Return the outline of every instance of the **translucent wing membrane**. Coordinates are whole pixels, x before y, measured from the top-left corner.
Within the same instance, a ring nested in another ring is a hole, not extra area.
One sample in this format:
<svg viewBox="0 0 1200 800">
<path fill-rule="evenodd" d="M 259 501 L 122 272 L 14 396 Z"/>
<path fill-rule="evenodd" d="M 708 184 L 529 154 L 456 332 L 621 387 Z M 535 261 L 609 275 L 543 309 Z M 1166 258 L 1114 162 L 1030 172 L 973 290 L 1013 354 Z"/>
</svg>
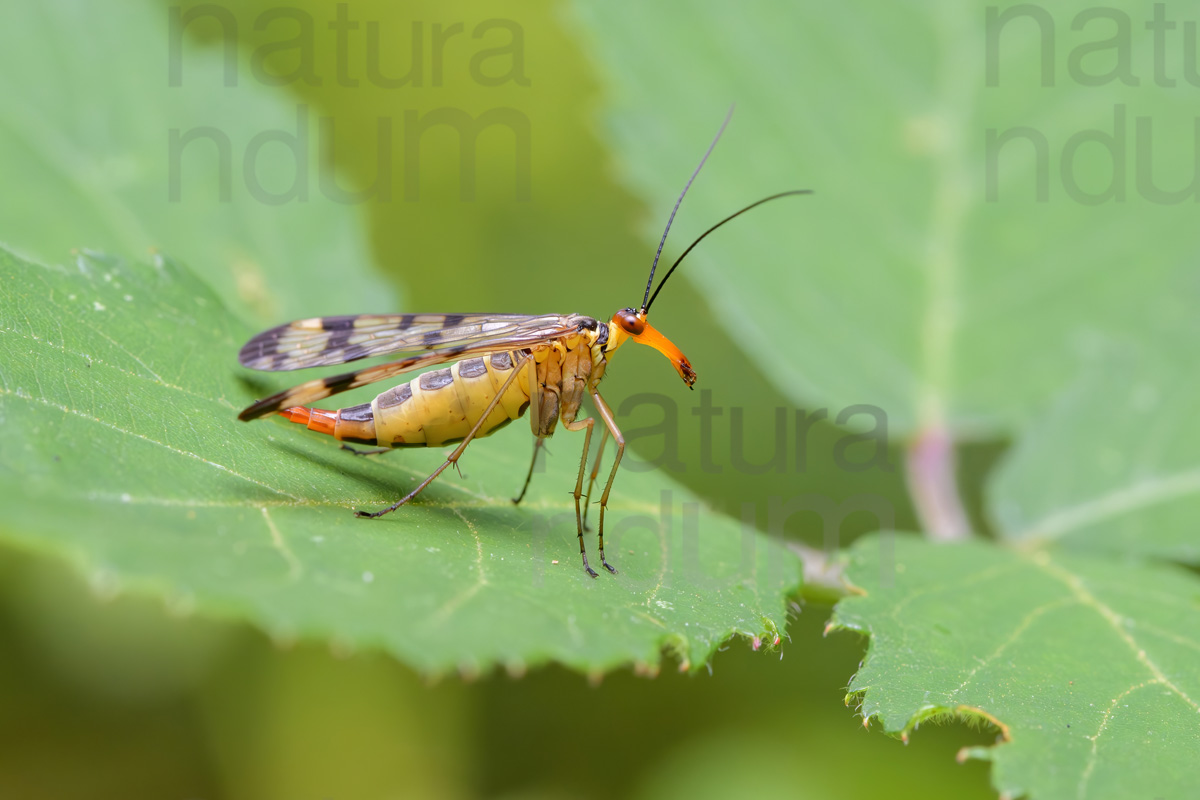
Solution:
<svg viewBox="0 0 1200 800">
<path fill-rule="evenodd" d="M 300 320 L 265 331 L 252 338 L 241 350 L 238 361 L 244 366 L 265 371 L 281 371 L 351 362 L 364 358 L 396 352 L 423 352 L 474 344 L 491 339 L 525 338 L 532 332 L 535 336 L 545 329 L 561 332 L 563 315 L 536 316 L 503 314 L 412 314 L 336 316 Z"/>
<path fill-rule="evenodd" d="M 336 364 L 389 353 L 406 352 L 411 355 L 399 360 L 304 383 L 253 404 L 238 415 L 243 421 L 261 417 L 289 407 L 307 405 L 329 396 L 424 367 L 490 353 L 532 348 L 587 327 L 592 329 L 599 323 L 583 315 L 546 315 L 538 316 L 477 314 L 425 315 L 367 315 L 317 318 L 301 320 L 263 332 L 249 341 L 239 353 L 239 363 L 251 368 L 275 371 Z"/>
</svg>

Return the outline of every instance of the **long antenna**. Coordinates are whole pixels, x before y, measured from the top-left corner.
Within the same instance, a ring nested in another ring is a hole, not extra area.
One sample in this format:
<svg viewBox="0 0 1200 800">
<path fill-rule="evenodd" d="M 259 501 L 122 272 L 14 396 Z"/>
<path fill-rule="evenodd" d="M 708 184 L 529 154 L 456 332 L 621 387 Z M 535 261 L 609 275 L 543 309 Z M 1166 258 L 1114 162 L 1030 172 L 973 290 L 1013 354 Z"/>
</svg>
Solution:
<svg viewBox="0 0 1200 800">
<path fill-rule="evenodd" d="M 687 247 L 670 268 L 649 300 L 643 307 L 642 313 L 647 314 L 650 307 L 669 278 L 683 259 L 701 241 L 711 233 L 726 223 L 740 215 L 758 206 L 770 201 L 787 196 L 812 194 L 812 190 L 792 190 L 775 194 L 759 200 L 747 206 L 728 216 L 708 229 Z"/>
<path fill-rule="evenodd" d="M 655 271 L 669 231 L 672 223 L 684 197 L 720 138 L 732 116 L 735 106 L 731 105 L 721 126 L 709 147 L 679 196 L 670 216 L 654 258 L 642 306 L 643 315 L 648 309 L 651 288 L 653 284 Z"/>
</svg>

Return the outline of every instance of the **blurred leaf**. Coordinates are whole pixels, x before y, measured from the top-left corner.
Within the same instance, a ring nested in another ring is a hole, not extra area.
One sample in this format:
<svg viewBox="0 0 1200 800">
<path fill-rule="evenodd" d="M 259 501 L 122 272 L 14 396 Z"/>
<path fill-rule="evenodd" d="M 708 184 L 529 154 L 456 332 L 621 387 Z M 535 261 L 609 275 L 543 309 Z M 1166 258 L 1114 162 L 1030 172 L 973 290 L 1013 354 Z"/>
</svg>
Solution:
<svg viewBox="0 0 1200 800">
<path fill-rule="evenodd" d="M 990 737 L 958 723 L 923 732 L 905 747 L 888 737 L 868 735 L 840 704 L 847 676 L 862 659 L 861 643 L 850 637 L 822 637 L 829 608 L 809 603 L 791 621 L 778 661 L 737 647 L 714 661 L 712 675 L 688 676 L 665 674 L 649 682 L 628 673 L 613 673 L 596 688 L 561 669 L 541 669 L 519 682 L 485 681 L 471 690 L 483 699 L 475 741 L 481 742 L 473 762 L 481 777 L 480 796 L 510 798 L 518 787 L 536 786 L 563 797 L 613 798 L 667 797 L 690 789 L 695 796 L 766 797 L 790 781 L 790 797 L 911 798 L 958 800 L 995 800 L 985 763 L 955 764 L 953 755 L 965 742 L 985 744 Z M 579 741 L 604 743 L 603 747 L 578 747 Z M 739 782 L 742 790 L 719 792 Z"/>
<path fill-rule="evenodd" d="M 164 615 L 161 602 L 130 596 L 115 602 L 100 601 L 65 562 L 18 551 L 5 544 L 0 554 L 0 719 L 0 797 L 100 798 L 105 797 L 221 797 L 224 783 L 213 773 L 210 753 L 199 747 L 195 710 L 187 696 L 223 665 L 237 639 L 237 628 L 221 622 Z"/>
<path fill-rule="evenodd" d="M 1068 69 L 1087 43 L 1099 42 L 1101 20 L 1083 31 L 1070 23 L 1085 4 L 1054 5 L 1050 45 L 1042 49 L 1033 5 L 1001 29 L 993 52 L 986 48 L 988 4 L 802 4 L 701 2 L 684 13 L 668 5 L 576 1 L 576 16 L 608 83 L 607 122 L 627 185 L 658 208 L 683 185 L 731 101 L 738 104 L 731 126 L 689 195 L 673 228 L 674 252 L 719 218 L 765 195 L 791 188 L 812 188 L 816 195 L 771 203 L 708 239 L 681 269 L 718 307 L 717 317 L 792 401 L 840 407 L 866 402 L 885 409 L 894 435 L 932 424 L 966 436 L 996 436 L 1015 431 L 1075 371 L 1095 330 L 1121 329 L 1133 336 L 1179 301 L 1165 290 L 1172 275 L 1194 264 L 1191 194 L 1171 201 L 1142 184 L 1175 190 L 1185 183 L 1166 165 L 1192 162 L 1192 106 L 1187 93 L 1157 83 L 1148 48 L 1136 52 L 1131 68 L 1141 83 L 1129 87 L 1113 76 L 1101 89 L 1084 85 L 1071 69 L 1095 76 L 1111 70 L 1115 53 L 1094 54 Z M 1027 138 L 993 149 L 995 174 L 989 178 L 987 140 L 1021 127 L 1044 139 L 1045 164 L 1039 167 Z M 666 210 L 644 221 L 646 241 L 658 241 Z M 1042 86 L 1042 53 L 1053 61 L 1052 88 Z M 1090 204 L 1110 183 L 1120 189 L 1119 199 Z M 997 72 L 991 81 L 984 68 L 994 54 Z M 1035 199 L 1043 180 L 1047 197 Z"/>
<path fill-rule="evenodd" d="M 1016 544 L 1028 546 L 1051 543 L 1064 547 L 1161 557 L 1200 566 L 1200 542 L 1195 533 L 1200 511 L 1200 422 L 1196 412 L 1200 398 L 1200 378 L 1195 371 L 1194 342 L 1200 340 L 1200 325 L 1178 326 L 1174 339 L 1157 348 L 1135 348 L 1115 344 L 1101 352 L 1075 387 L 1061 397 L 1049 414 L 1019 440 L 993 481 L 990 493 L 998 530 Z M 1200 288 L 1200 273 L 1194 273 L 1190 287 L 1178 288 L 1194 297 Z"/>
<path fill-rule="evenodd" d="M 789 742 L 763 736 L 734 731 L 726 731 L 678 747 L 660 763 L 634 796 L 648 800 L 694 800 L 706 798 L 718 799 L 743 796 L 751 791 L 757 799 L 796 798 L 798 786 L 805 786 L 804 797 L 813 799 L 845 797 L 843 793 L 810 786 L 811 776 L 805 774 L 802 764 L 797 763 Z"/>
<path fill-rule="evenodd" d="M 261 800 L 265 798 L 341 798 L 396 797 L 445 800 L 475 796 L 468 790 L 473 778 L 470 730 L 474 720 L 466 682 L 446 681 L 435 687 L 389 657 L 377 654 L 335 659 L 323 648 L 304 646 L 290 649 L 286 655 L 260 640 L 240 651 L 236 664 L 207 686 L 196 702 L 204 730 L 203 746 L 222 778 L 220 791 L 208 794 L 232 800 Z"/>
<path fill-rule="evenodd" d="M 166 595 L 171 605 L 248 618 L 279 638 L 326 637 L 339 648 L 380 647 L 424 671 L 480 670 L 498 662 L 515 669 L 553 659 L 580 669 L 599 670 L 633 662 L 656 668 L 666 646 L 694 670 L 734 633 L 774 640 L 784 621 L 784 597 L 799 583 L 797 560 L 775 545 L 719 515 L 703 514 L 688 494 L 658 475 L 618 481 L 611 505 L 609 550 L 622 573 L 592 581 L 578 565 L 573 507 L 566 491 L 574 474 L 574 438 L 562 446 L 568 455 L 519 510 L 509 501 L 530 456 L 529 440 L 511 434 L 475 444 L 463 460 L 464 478 L 443 477 L 415 506 L 377 522 L 356 520 L 347 507 L 379 507 L 410 488 L 444 458 L 444 453 L 406 451 L 375 461 L 340 452 L 327 440 L 280 421 L 242 425 L 235 412 L 255 395 L 234 377 L 235 351 L 249 333 L 199 280 L 167 258 L 142 266 L 97 253 L 82 253 L 71 268 L 37 266 L 6 253 L 0 259 L 0 307 L 10 310 L 0 342 L 0 416 L 10 433 L 0 450 L 4 536 L 75 558 L 101 593 L 133 584 Z"/>
<path fill-rule="evenodd" d="M 70 248 L 85 247 L 142 254 L 153 248 L 181 254 L 235 311 L 264 323 L 310 315 L 389 310 L 389 293 L 378 278 L 343 279 L 345 271 L 370 260 L 362 244 L 363 224 L 351 206 L 330 200 L 321 187 L 332 169 L 318 159 L 316 115 L 277 92 L 244 80 L 226 87 L 222 48 L 198 48 L 169 28 L 168 9 L 140 2 L 107 9 L 78 0 L 55 0 L 49 3 L 11 5 L 0 28 L 0 74 L 7 75 L 5 101 L 0 107 L 0 162 L 9 185 L 24 188 L 0 196 L 0 214 L 6 222 L 3 241 L 48 262 L 65 259 Z M 306 185 L 305 197 L 281 201 L 291 188 Z M 228 181 L 229 197 L 222 200 L 221 182 Z"/>
<path fill-rule="evenodd" d="M 850 691 L 863 694 L 863 715 L 879 717 L 888 731 L 909 731 L 931 716 L 950 712 L 997 722 L 1008 741 L 999 748 L 969 753 L 994 760 L 994 785 L 1009 796 L 1099 798 L 1195 796 L 1200 789 L 1193 756 L 1200 744 L 1200 672 L 1194 668 L 1200 644 L 1200 584 L 1195 573 L 1156 559 L 1198 563 L 1194 521 L 1198 498 L 1196 409 L 1200 387 L 1191 370 L 1198 324 L 1185 316 L 1157 321 L 1159 345 L 1147 349 L 1119 339 L 1098 348 L 1076 387 L 1018 441 L 987 491 L 1003 546 L 983 544 L 941 547 L 885 533 L 852 548 L 848 578 L 867 592 L 840 602 L 833 623 L 871 634 L 869 654 Z"/>
<path fill-rule="evenodd" d="M 866 593 L 840 602 L 832 624 L 871 635 L 866 662 L 849 686 L 851 694 L 862 694 L 862 715 L 880 720 L 889 732 L 910 731 L 931 718 L 955 713 L 1000 726 L 1002 746 L 970 749 L 963 755 L 993 760 L 993 783 L 1004 796 L 1046 798 L 1192 797 L 1200 791 L 1193 757 L 1200 745 L 1200 673 L 1194 668 L 1200 643 L 1200 582 L 1182 569 L 1044 551 L 1022 552 L 980 544 L 938 546 L 904 535 L 882 534 L 859 541 L 851 550 L 848 577 Z"/>
<path fill-rule="evenodd" d="M 230 651 L 236 627 L 209 619 L 192 619 L 183 625 L 180 614 L 164 614 L 162 603 L 132 596 L 113 603 L 110 596 L 99 596 L 64 561 L 39 557 L 5 546 L 3 552 L 4 607 L 12 619 L 13 630 L 36 655 L 36 671 L 46 676 L 48 682 L 57 677 L 63 693 L 127 705 L 147 706 L 175 700 L 200 684 Z"/>
</svg>

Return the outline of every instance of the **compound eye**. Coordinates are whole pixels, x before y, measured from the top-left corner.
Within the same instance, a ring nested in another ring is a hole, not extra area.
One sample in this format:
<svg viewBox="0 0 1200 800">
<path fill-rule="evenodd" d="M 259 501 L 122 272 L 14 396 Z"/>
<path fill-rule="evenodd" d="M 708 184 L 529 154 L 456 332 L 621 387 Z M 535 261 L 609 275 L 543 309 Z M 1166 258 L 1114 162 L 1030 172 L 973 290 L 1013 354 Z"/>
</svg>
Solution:
<svg viewBox="0 0 1200 800">
<path fill-rule="evenodd" d="M 642 334 L 645 329 L 645 322 L 631 309 L 627 308 L 617 312 L 613 317 L 624 331 L 635 336 Z"/>
</svg>

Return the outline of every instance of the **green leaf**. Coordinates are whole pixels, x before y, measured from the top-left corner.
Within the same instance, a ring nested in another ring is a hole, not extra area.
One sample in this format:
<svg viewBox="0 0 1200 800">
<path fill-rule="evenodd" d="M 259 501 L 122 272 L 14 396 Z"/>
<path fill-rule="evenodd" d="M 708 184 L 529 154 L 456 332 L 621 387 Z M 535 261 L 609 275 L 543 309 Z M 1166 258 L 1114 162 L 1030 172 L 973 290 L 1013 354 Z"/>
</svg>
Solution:
<svg viewBox="0 0 1200 800">
<path fill-rule="evenodd" d="M 1004 796 L 1046 798 L 1193 797 L 1200 791 L 1194 756 L 1200 747 L 1200 672 L 1196 668 L 1200 639 L 1200 582 L 1180 568 L 1044 551 L 1021 552 L 980 543 L 941 547 L 905 535 L 881 534 L 857 542 L 851 551 L 847 577 L 866 593 L 839 603 L 832 625 L 868 633 L 872 638 L 865 663 L 850 685 L 851 695 L 862 694 L 862 716 L 879 719 L 887 730 L 909 732 L 931 718 L 955 713 L 998 725 L 1002 746 L 970 750 L 962 756 L 989 758 L 994 762 L 993 784 Z"/>
<path fill-rule="evenodd" d="M 1200 491 L 1195 475 L 1198 429 L 1194 413 L 1200 394 L 1190 363 L 1197 324 L 1184 314 L 1158 322 L 1159 346 L 1143 348 L 1122 340 L 1099 345 L 1078 384 L 1018 441 L 990 484 L 988 494 L 1001 543 L 940 547 L 886 534 L 854 546 L 847 578 L 867 593 L 839 603 L 833 624 L 871 634 L 870 650 L 850 692 L 863 695 L 863 716 L 880 718 L 887 730 L 908 732 L 933 715 L 956 714 L 984 718 L 1002 727 L 1004 746 L 968 754 L 995 761 L 994 786 L 1010 796 L 1097 798 L 1196 796 L 1200 785 L 1192 763 L 1200 741 L 1200 582 L 1194 573 L 1155 559 L 1197 562 L 1195 527 Z"/>
<path fill-rule="evenodd" d="M 720 305 L 718 317 L 787 397 L 837 408 L 865 402 L 885 409 L 895 435 L 933 424 L 959 435 L 993 436 L 1017 430 L 1077 371 L 1093 332 L 1122 330 L 1135 337 L 1176 301 L 1166 287 L 1195 261 L 1191 197 L 1164 201 L 1142 182 L 1167 190 L 1186 185 L 1163 165 L 1192 162 L 1192 109 L 1185 94 L 1157 83 L 1149 57 L 1133 59 L 1134 88 L 1113 77 L 1101 89 L 1083 84 L 1070 69 L 1094 75 L 1113 69 L 1114 53 L 1093 54 L 1069 69 L 1078 47 L 1101 39 L 1099 19 L 1082 32 L 1071 22 L 1084 3 L 1018 7 L 1025 13 L 1001 29 L 995 51 L 986 50 L 988 3 L 802 5 L 784 12 L 771 0 L 732 4 L 709 0 L 682 12 L 668 4 L 575 1 L 576 16 L 607 81 L 609 107 L 604 117 L 627 184 L 660 211 L 644 221 L 645 239 L 657 242 L 667 213 L 662 200 L 679 192 L 731 102 L 738 106 L 726 135 L 692 188 L 673 227 L 674 254 L 706 227 L 745 204 L 783 189 L 812 188 L 813 197 L 789 198 L 758 209 L 706 240 L 680 269 Z M 1027 138 L 993 149 L 995 176 L 989 179 L 987 138 L 1023 128 L 1044 139 L 1045 166 L 1039 167 Z M 1115 163 L 1122 197 L 1096 206 L 1086 198 L 1109 187 Z M 1051 17 L 1051 45 L 1043 48 L 1030 9 Z M 1055 69 L 1044 88 L 1041 53 L 1049 54 Z M 1067 148 L 1075 135 L 1093 137 L 1076 151 Z M 985 71 L 993 52 L 999 71 L 992 81 Z M 1043 179 L 1048 196 L 1036 199 Z"/>
<path fill-rule="evenodd" d="M 1200 337 L 1200 326 L 1193 323 L 1176 325 L 1173 337 L 1154 348 L 1134 348 L 1125 343 L 1103 348 L 1074 388 L 1064 393 L 1049 414 L 1021 438 L 994 479 L 990 493 L 993 512 L 1003 537 L 1023 546 L 1054 544 L 1063 547 L 1155 556 L 1200 566 L 1200 544 L 1194 527 L 1200 512 L 1200 420 L 1195 413 L 1200 396 L 1200 376 L 1195 375 L 1192 343 Z M 1200 275 L 1194 275 L 1190 283 L 1173 292 L 1182 307 L 1191 304 L 1186 299 L 1200 289 Z"/>
<path fill-rule="evenodd" d="M 633 662 L 655 670 L 666 646 L 693 670 L 704 664 L 720 643 L 735 633 L 774 644 L 785 620 L 785 597 L 799 582 L 799 562 L 784 550 L 722 516 L 704 512 L 690 495 L 656 474 L 619 476 L 610 502 L 608 545 L 621 574 L 589 579 L 579 564 L 571 498 L 580 437 L 563 437 L 551 444 L 556 456 L 519 509 L 509 500 L 526 468 L 531 439 L 512 430 L 472 445 L 462 460 L 463 478 L 446 473 L 412 506 L 377 522 L 355 519 L 349 507 L 379 507 L 408 490 L 444 458 L 444 452 L 405 450 L 374 460 L 339 451 L 333 441 L 280 420 L 240 424 L 236 411 L 265 390 L 238 377 L 236 350 L 250 333 L 190 271 L 165 257 L 148 266 L 86 251 L 69 267 L 40 266 L 3 251 L 0 255 L 0 416 L 7 432 L 0 454 L 0 534 L 13 541 L 72 556 L 101 593 L 131 585 L 163 595 L 175 607 L 245 618 L 281 639 L 327 637 L 339 648 L 380 647 L 422 671 L 479 670 L 500 662 L 514 669 L 550 660 L 593 671 Z"/>
<path fill-rule="evenodd" d="M 224 47 L 199 47 L 170 30 L 168 9 L 138 2 L 113 9 L 75 0 L 57 0 L 51 3 L 11 4 L 0 27 L 0 73 L 11 76 L 0 111 L 0 158 L 8 185 L 27 189 L 0 194 L 0 215 L 6 222 L 0 241 L 50 263 L 65 259 L 71 249 L 87 247 L 141 255 L 155 248 L 179 254 L 241 315 L 266 323 L 312 315 L 317 305 L 323 314 L 391 310 L 387 305 L 368 309 L 363 304 L 390 295 L 380 280 L 358 272 L 352 281 L 344 276 L 371 259 L 363 245 L 363 225 L 353 206 L 332 201 L 319 186 L 334 177 L 318 157 L 316 112 L 243 76 L 236 87 L 225 86 Z M 275 198 L 306 182 L 307 196 L 282 203 Z M 287 145 L 289 133 L 298 143 L 299 156 Z M 229 198 L 222 199 L 221 182 L 228 181 Z M 321 280 L 296 276 L 323 273 Z M 174 86 L 171 64 L 179 65 Z M 183 142 L 172 152 L 172 139 Z"/>
</svg>

